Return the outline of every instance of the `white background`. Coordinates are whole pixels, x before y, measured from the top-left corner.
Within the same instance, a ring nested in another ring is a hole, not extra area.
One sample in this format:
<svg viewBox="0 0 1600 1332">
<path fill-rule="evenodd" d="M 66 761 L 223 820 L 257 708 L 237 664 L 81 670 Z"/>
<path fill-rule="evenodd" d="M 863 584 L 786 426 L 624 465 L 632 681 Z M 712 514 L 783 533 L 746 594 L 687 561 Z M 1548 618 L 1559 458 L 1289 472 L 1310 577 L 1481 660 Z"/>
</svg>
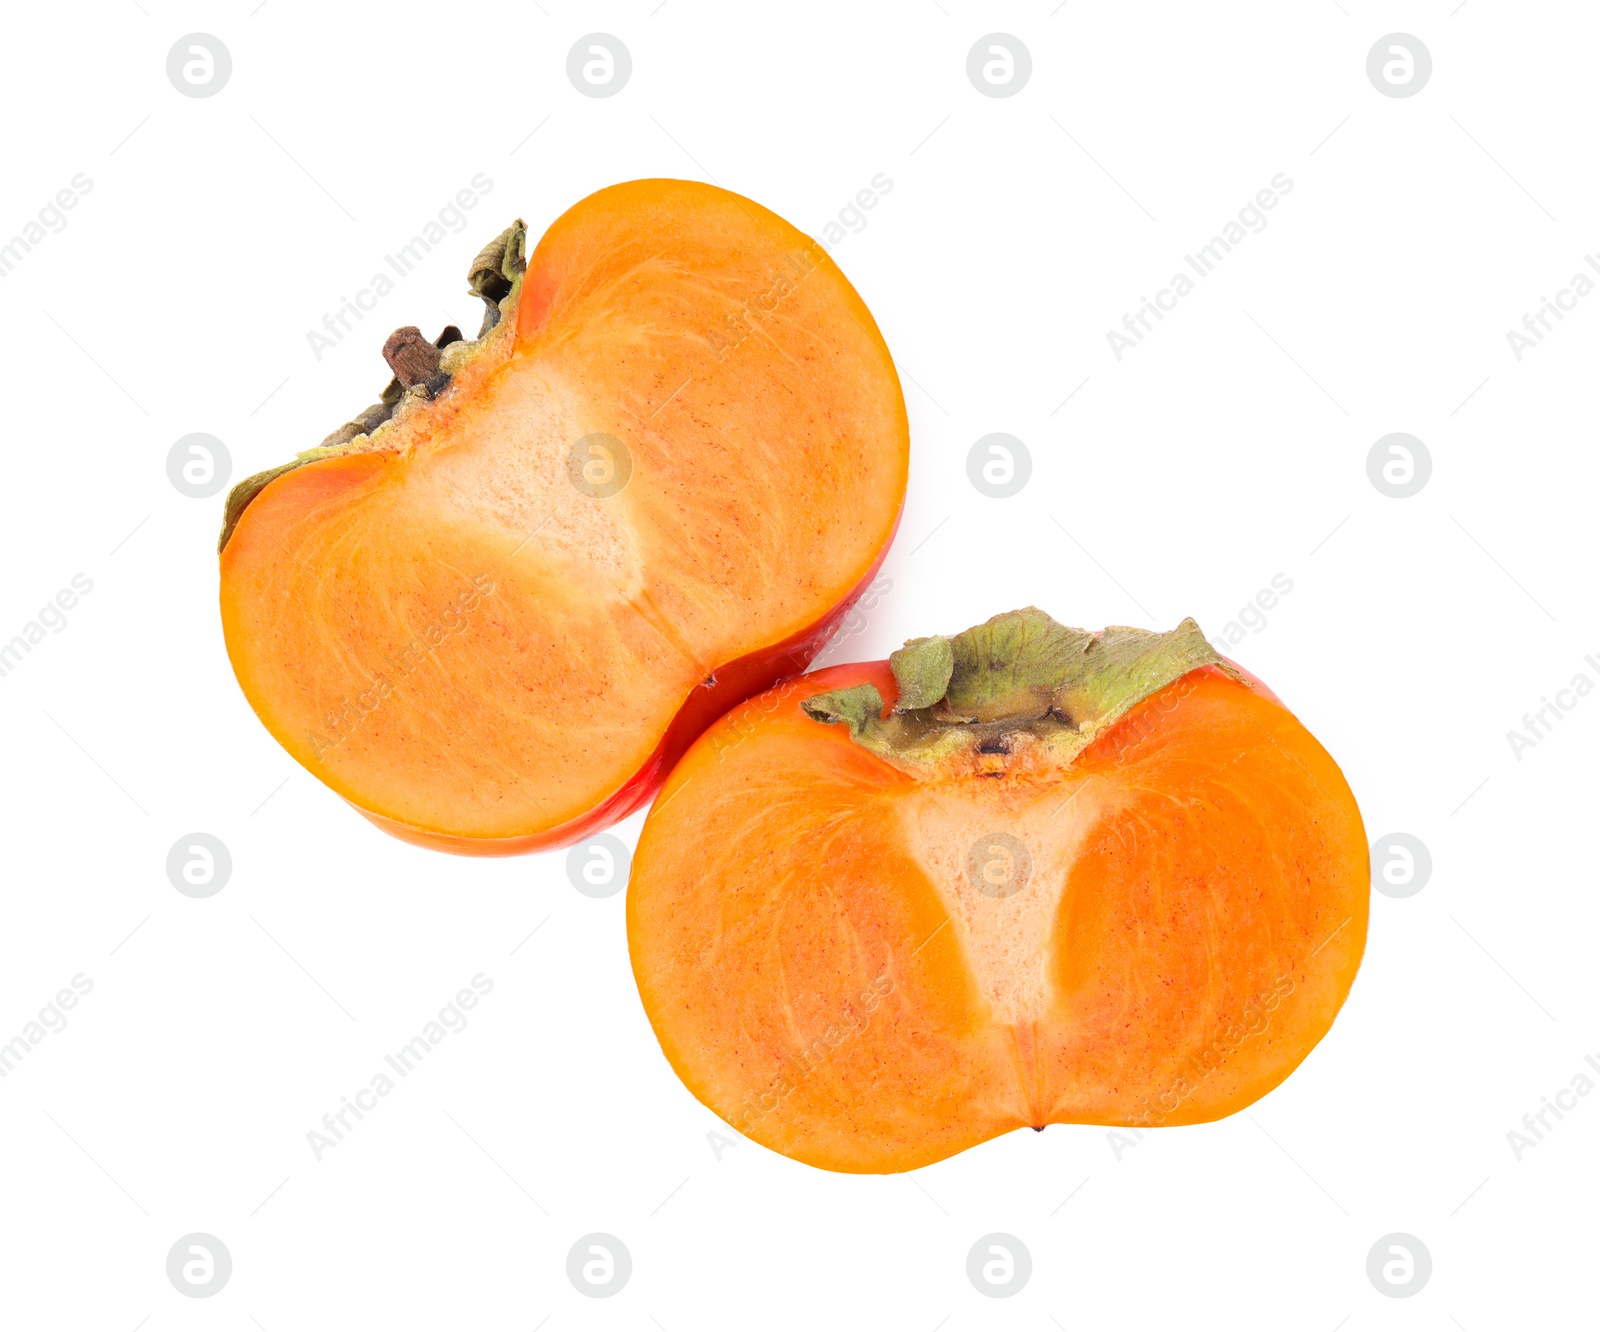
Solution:
<svg viewBox="0 0 1600 1332">
<path fill-rule="evenodd" d="M 22 1328 L 813 1328 L 1512 1328 L 1593 1325 L 1600 1096 L 1590 1096 L 1518 1161 L 1506 1136 L 1600 1052 L 1593 803 L 1599 695 L 1517 759 L 1505 735 L 1600 652 L 1594 578 L 1596 297 L 1517 361 L 1505 335 L 1600 247 L 1593 150 L 1600 15 L 1576 3 L 959 4 L 341 4 L 97 2 L 6 6 L 0 92 L 7 128 L 0 239 L 82 172 L 94 188 L 0 284 L 6 403 L 1 640 L 81 572 L 94 589 L 0 684 L 9 861 L 0 916 L 0 1042 L 12 1038 L 79 972 L 94 989 L 0 1084 L 0 1324 Z M 1156 1132 L 1118 1157 L 1102 1127 L 1019 1132 L 907 1177 L 838 1177 L 707 1135 L 723 1127 L 676 1082 L 647 1027 L 628 969 L 622 898 L 579 896 L 558 853 L 500 861 L 453 859 L 388 840 L 293 764 L 257 723 L 233 681 L 218 629 L 214 543 L 223 501 L 182 496 L 164 470 L 174 440 L 201 430 L 225 441 L 237 479 L 313 444 L 383 387 L 382 338 L 401 323 L 478 325 L 463 279 L 476 249 L 519 214 L 533 236 L 590 190 L 643 175 L 714 178 L 817 234 L 879 172 L 894 186 L 834 255 L 874 311 L 902 372 L 913 432 L 912 482 L 885 594 L 837 659 L 860 659 L 1033 602 L 1070 624 L 1224 625 L 1279 573 L 1294 587 L 1233 655 L 1273 686 L 1344 766 L 1373 836 L 1408 831 L 1432 850 L 1432 879 L 1412 898 L 1375 896 L 1366 961 L 1334 1030 L 1281 1089 L 1225 1123 Z M 456 1034 L 320 1162 L 305 1137 L 479 971 L 495 986 Z M 305 336 L 480 171 L 491 195 L 337 348 L 315 359 Z M 1105 336 L 1280 172 L 1293 192 L 1137 349 L 1115 360 Z M 628 1245 L 634 1275 L 614 1299 L 585 1299 L 564 1273 L 572 1241 L 599 1230 Z M 164 1274 L 172 1242 L 197 1230 L 227 1243 L 234 1275 L 213 1299 L 185 1299 Z M 1014 499 L 986 499 L 966 479 L 967 449 L 993 430 L 1025 441 L 1034 475 Z M 992 1301 L 967 1281 L 967 1249 L 992 1230 L 1021 1238 L 1035 1267 L 1020 1295 Z M 616 97 L 580 97 L 564 74 L 567 49 L 595 30 L 626 42 L 634 72 Z M 232 850 L 232 879 L 206 901 L 179 896 L 164 872 L 169 847 L 199 829 Z M 973 42 L 998 29 L 1028 45 L 1034 72 L 1015 97 L 980 97 L 964 69 Z M 227 44 L 234 72 L 216 97 L 180 97 L 165 75 L 168 48 L 195 30 Z M 1387 1299 L 1366 1277 L 1367 1250 L 1390 1231 L 1420 1237 L 1435 1265 L 1420 1295 Z M 1367 450 L 1393 430 L 1421 437 L 1434 461 L 1426 489 L 1397 501 L 1368 482 Z M 1398 30 L 1431 49 L 1433 77 L 1413 98 L 1381 97 L 1364 71 L 1369 47 Z"/>
</svg>

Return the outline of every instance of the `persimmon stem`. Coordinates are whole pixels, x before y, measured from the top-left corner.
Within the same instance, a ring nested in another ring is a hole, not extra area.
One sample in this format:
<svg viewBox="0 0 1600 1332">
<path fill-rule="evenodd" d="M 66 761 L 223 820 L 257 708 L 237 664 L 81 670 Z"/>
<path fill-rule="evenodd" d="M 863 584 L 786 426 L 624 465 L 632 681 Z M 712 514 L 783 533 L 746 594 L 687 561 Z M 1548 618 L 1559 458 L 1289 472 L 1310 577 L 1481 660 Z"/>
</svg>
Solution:
<svg viewBox="0 0 1600 1332">
<path fill-rule="evenodd" d="M 441 353 L 439 348 L 427 340 L 416 326 L 405 326 L 395 330 L 386 341 L 382 350 L 383 357 L 403 387 L 409 388 L 416 384 L 428 381 L 439 369 Z"/>
</svg>

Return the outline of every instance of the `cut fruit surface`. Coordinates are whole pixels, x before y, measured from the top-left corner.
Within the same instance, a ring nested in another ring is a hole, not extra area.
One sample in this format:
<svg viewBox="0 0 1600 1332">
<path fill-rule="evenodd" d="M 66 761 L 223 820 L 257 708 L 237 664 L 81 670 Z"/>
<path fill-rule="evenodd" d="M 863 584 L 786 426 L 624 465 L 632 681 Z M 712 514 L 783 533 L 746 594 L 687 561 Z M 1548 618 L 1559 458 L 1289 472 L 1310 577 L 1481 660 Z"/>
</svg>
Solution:
<svg viewBox="0 0 1600 1332">
<path fill-rule="evenodd" d="M 917 1168 L 1015 1128 L 1069 1122 L 1152 1127 L 1216 1120 L 1249 1104 L 1283 1081 L 1328 1030 L 1360 964 L 1367 924 L 1367 842 L 1354 799 L 1335 762 L 1275 696 L 1211 650 L 1191 620 L 1169 635 L 1117 629 L 1091 636 L 1026 610 L 949 639 L 916 640 L 889 662 L 833 667 L 782 685 L 732 711 L 697 741 L 663 787 L 635 852 L 627 902 L 630 949 L 643 1004 L 670 1064 L 694 1094 L 749 1138 L 826 1169 L 878 1172 Z"/>
<path fill-rule="evenodd" d="M 398 329 L 384 350 L 397 377 L 378 404 L 292 466 L 242 484 L 231 498 L 221 552 L 221 606 L 228 651 L 244 693 L 272 734 L 305 767 L 391 832 L 446 849 L 497 854 L 566 843 L 642 804 L 697 732 L 725 709 L 808 663 L 876 571 L 899 519 L 909 455 L 905 409 L 892 360 L 866 307 L 823 249 L 774 214 L 734 194 L 697 183 L 657 180 L 618 185 L 585 199 L 553 223 L 524 268 L 518 223 L 476 261 L 471 284 L 490 308 L 477 342 Z"/>
</svg>

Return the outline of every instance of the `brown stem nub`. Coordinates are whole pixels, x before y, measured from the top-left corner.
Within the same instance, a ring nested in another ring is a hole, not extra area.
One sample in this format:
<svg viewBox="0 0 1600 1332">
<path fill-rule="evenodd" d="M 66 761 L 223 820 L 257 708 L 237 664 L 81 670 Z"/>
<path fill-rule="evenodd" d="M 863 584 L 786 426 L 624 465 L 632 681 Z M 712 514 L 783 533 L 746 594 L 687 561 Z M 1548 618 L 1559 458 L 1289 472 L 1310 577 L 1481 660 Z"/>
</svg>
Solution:
<svg viewBox="0 0 1600 1332">
<path fill-rule="evenodd" d="M 425 338 L 416 326 L 406 326 L 393 331 L 384 345 L 382 354 L 398 380 L 406 388 L 429 381 L 439 369 L 441 358 L 440 349 Z"/>
</svg>

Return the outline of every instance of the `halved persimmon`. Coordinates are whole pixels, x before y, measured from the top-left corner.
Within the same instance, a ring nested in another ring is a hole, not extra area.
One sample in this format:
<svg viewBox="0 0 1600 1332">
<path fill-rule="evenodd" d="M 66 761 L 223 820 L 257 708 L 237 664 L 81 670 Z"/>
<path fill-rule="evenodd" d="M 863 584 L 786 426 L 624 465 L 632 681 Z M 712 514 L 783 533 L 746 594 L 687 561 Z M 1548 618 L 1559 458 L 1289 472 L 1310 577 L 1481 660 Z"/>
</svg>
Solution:
<svg viewBox="0 0 1600 1332">
<path fill-rule="evenodd" d="M 878 568 L 898 521 L 906 484 L 909 432 L 892 359 L 866 306 L 822 248 L 774 214 L 733 193 L 689 181 L 645 180 L 600 190 L 557 219 L 525 264 L 520 221 L 482 252 L 468 280 L 489 308 L 476 342 L 449 328 L 431 344 L 415 327 L 397 330 L 383 350 L 395 375 L 382 400 L 294 463 L 243 482 L 230 497 L 220 549 L 222 615 L 229 655 L 246 696 L 268 729 L 301 764 L 390 832 L 430 846 L 493 855 L 567 843 L 639 806 L 703 727 L 731 706 L 808 664 Z"/>
<path fill-rule="evenodd" d="M 785 683 L 727 714 L 690 749 L 657 796 L 634 857 L 627 902 L 630 951 L 644 1007 L 670 1063 L 694 1095 L 747 1136 L 793 1158 L 829 1169 L 875 1173 L 920 1167 L 1015 1128 L 1069 1122 L 1150 1127 L 1211 1121 L 1243 1108 L 1284 1080 L 1328 1030 L 1350 987 L 1364 950 L 1369 892 L 1367 842 L 1354 798 L 1334 760 L 1266 687 L 1214 653 L 1192 620 L 1165 634 L 1118 628 L 1088 635 L 1029 608 L 952 637 L 915 640 L 885 662 L 834 667 Z"/>
</svg>

